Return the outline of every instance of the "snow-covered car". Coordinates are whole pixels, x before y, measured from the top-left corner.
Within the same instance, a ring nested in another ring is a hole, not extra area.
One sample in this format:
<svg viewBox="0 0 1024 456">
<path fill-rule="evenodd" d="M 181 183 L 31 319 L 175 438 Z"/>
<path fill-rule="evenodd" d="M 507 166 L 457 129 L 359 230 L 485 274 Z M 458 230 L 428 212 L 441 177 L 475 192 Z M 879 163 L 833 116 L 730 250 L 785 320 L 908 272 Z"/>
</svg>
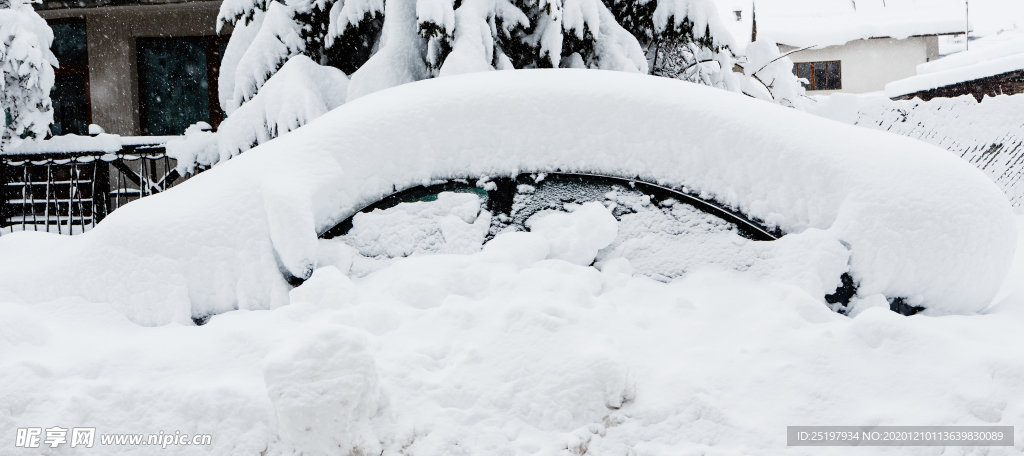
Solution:
<svg viewBox="0 0 1024 456">
<path fill-rule="evenodd" d="M 989 304 L 1009 266 L 1016 236 L 1011 208 L 1000 190 L 973 166 L 922 142 L 843 125 L 733 94 L 665 79 L 607 72 L 537 70 L 446 78 L 410 84 L 355 100 L 305 126 L 201 174 L 173 190 L 121 208 L 87 235 L 65 238 L 27 233 L 0 239 L 4 290 L 31 301 L 70 295 L 119 304 L 133 321 L 148 324 L 197 321 L 233 309 L 273 308 L 286 303 L 289 290 L 311 276 L 343 244 L 356 247 L 360 257 L 381 259 L 429 252 L 473 252 L 501 231 L 532 230 L 530 217 L 540 210 L 571 210 L 588 201 L 598 201 L 614 215 L 616 235 L 580 260 L 588 265 L 626 257 L 638 272 L 665 281 L 705 267 L 760 271 L 763 276 L 788 281 L 843 311 L 852 297 L 885 296 L 894 310 L 909 314 L 924 308 L 940 314 L 976 311 Z M 444 204 L 417 210 L 458 217 L 465 203 L 482 209 L 461 214 L 463 227 L 438 219 L 430 230 L 446 239 L 457 228 L 478 237 L 473 243 L 462 238 L 447 250 L 426 232 L 417 230 L 413 214 L 355 213 L 439 193 Z M 57 270 L 67 278 L 55 287 L 31 287 L 26 277 L 50 274 Z"/>
</svg>

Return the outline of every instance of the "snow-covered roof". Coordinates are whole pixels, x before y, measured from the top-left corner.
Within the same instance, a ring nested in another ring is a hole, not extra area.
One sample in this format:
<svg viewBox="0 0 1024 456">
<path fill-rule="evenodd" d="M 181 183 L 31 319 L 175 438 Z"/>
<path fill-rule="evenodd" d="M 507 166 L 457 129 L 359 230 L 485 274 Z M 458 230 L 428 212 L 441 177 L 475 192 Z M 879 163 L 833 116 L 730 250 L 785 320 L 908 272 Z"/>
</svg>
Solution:
<svg viewBox="0 0 1024 456">
<path fill-rule="evenodd" d="M 716 0 L 720 13 L 736 39 L 741 51 L 750 40 L 756 6 L 757 32 L 759 39 L 767 37 L 779 43 L 797 47 L 841 45 L 853 40 L 886 37 L 901 39 L 912 36 L 962 33 L 967 26 L 962 3 L 951 0 L 757 0 Z M 740 11 L 740 21 L 736 17 L 735 11 Z"/>
<path fill-rule="evenodd" d="M 308 278 L 319 254 L 317 235 L 391 192 L 444 179 L 555 171 L 596 173 L 636 178 L 670 187 L 683 186 L 790 232 L 778 242 L 814 257 L 823 245 L 842 245 L 849 256 L 845 261 L 862 294 L 904 297 L 937 313 L 978 311 L 989 304 L 1003 282 L 1015 250 L 1016 229 L 1010 202 L 988 177 L 968 163 L 926 142 L 840 123 L 729 92 L 667 78 L 608 71 L 558 69 L 503 71 L 437 78 L 391 88 L 351 101 L 302 127 L 259 146 L 162 193 L 126 204 L 85 234 L 69 237 L 24 231 L 0 237 L 0 301 L 9 295 L 30 303 L 75 295 L 94 302 L 110 302 L 138 323 L 159 324 L 238 309 L 273 308 L 287 303 L 289 288 L 281 272 Z"/>
<path fill-rule="evenodd" d="M 916 76 L 892 82 L 886 85 L 886 94 L 889 98 L 930 90 L 963 82 L 975 80 L 1024 69 L 1024 31 L 1010 31 L 977 40 L 971 44 L 971 50 L 951 55 L 941 59 L 918 65 Z"/>
</svg>

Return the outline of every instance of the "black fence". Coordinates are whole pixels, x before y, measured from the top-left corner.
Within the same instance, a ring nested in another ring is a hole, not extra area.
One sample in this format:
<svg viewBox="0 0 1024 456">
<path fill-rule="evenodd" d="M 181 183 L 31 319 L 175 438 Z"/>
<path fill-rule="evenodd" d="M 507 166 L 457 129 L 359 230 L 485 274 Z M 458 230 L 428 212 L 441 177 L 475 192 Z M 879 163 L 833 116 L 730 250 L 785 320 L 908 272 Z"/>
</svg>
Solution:
<svg viewBox="0 0 1024 456">
<path fill-rule="evenodd" d="M 88 231 L 114 210 L 136 199 L 164 191 L 185 179 L 175 170 L 176 162 L 167 156 L 163 145 L 125 146 L 117 153 L 97 152 L 37 153 L 18 155 L 0 155 L 0 235 L 16 231 L 43 231 L 64 234 L 76 234 Z"/>
</svg>

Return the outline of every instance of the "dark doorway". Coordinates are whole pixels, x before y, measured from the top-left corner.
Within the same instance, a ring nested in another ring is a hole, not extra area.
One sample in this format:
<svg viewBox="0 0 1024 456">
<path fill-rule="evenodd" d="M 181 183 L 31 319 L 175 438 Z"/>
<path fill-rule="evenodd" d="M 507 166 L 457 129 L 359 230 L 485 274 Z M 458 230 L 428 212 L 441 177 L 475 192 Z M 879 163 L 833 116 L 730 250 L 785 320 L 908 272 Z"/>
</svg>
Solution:
<svg viewBox="0 0 1024 456">
<path fill-rule="evenodd" d="M 55 69 L 55 81 L 51 94 L 54 116 L 51 132 L 52 136 L 70 134 L 84 135 L 88 133 L 88 125 L 91 121 L 91 111 L 90 107 L 86 23 L 82 18 L 69 18 L 67 19 L 53 20 L 49 24 L 54 34 L 54 39 L 51 49 L 59 63 L 59 68 Z"/>
<path fill-rule="evenodd" d="M 199 121 L 210 122 L 210 90 L 205 40 L 201 38 L 178 38 L 174 39 L 140 39 L 138 43 L 139 93 L 141 108 L 142 131 L 144 135 L 181 135 L 189 125 Z"/>
</svg>

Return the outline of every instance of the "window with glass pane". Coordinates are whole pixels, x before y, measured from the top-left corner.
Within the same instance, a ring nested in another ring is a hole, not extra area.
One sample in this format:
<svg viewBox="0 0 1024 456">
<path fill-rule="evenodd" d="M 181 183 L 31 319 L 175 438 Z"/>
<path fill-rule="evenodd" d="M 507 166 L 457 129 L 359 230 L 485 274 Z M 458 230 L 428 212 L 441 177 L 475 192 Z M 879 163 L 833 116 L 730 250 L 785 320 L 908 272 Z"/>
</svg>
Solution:
<svg viewBox="0 0 1024 456">
<path fill-rule="evenodd" d="M 189 39 L 140 39 L 138 43 L 139 61 L 139 84 L 143 135 L 180 135 L 190 125 L 199 121 L 210 122 L 210 102 L 206 46 L 205 40 L 201 38 Z"/>
<path fill-rule="evenodd" d="M 51 48 L 61 67 L 55 69 L 55 82 L 50 95 L 53 106 L 54 118 L 51 127 L 51 134 L 56 135 L 74 134 L 87 135 L 90 118 L 88 73 L 88 59 L 86 35 L 86 23 L 80 19 L 73 19 L 69 21 L 49 24 L 55 36 Z"/>
<path fill-rule="evenodd" d="M 813 64 L 813 81 L 812 86 L 813 90 L 825 90 L 826 86 L 827 78 L 826 65 L 818 63 Z"/>
<path fill-rule="evenodd" d="M 797 73 L 797 77 L 807 80 L 801 82 L 801 83 L 805 89 L 810 89 L 810 81 L 812 80 L 811 67 L 811 63 L 800 63 L 795 65 L 795 69 Z"/>
<path fill-rule="evenodd" d="M 796 77 L 808 80 L 801 83 L 808 90 L 842 90 L 841 77 L 841 61 L 828 61 L 826 62 L 808 62 L 795 64 L 793 70 Z"/>
<path fill-rule="evenodd" d="M 827 63 L 827 74 L 828 80 L 826 86 L 827 90 L 839 90 L 842 88 L 841 83 L 841 65 L 840 61 L 831 61 Z"/>
</svg>

